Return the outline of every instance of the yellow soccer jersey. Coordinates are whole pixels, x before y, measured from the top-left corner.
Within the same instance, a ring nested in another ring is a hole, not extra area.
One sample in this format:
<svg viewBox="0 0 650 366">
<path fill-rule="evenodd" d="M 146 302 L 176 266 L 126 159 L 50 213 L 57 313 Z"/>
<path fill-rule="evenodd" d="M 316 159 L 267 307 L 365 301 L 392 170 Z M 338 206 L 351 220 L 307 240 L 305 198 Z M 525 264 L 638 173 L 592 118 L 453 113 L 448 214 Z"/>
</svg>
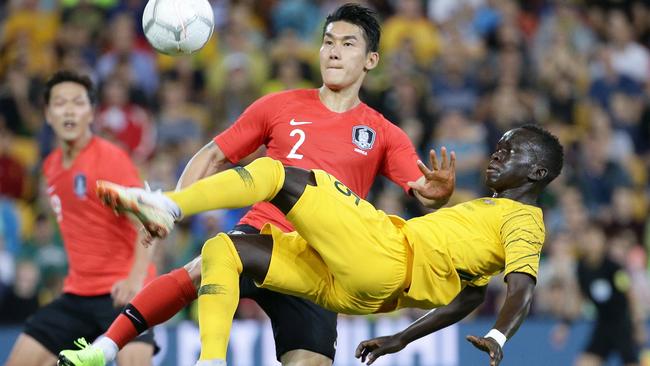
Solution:
<svg viewBox="0 0 650 366">
<path fill-rule="evenodd" d="M 399 301 L 398 307 L 410 307 L 433 308 L 448 304 L 465 285 L 481 286 L 486 285 L 491 277 L 503 271 L 505 275 L 514 272 L 524 272 L 536 278 L 538 269 L 540 254 L 545 238 L 545 231 L 541 209 L 504 198 L 480 198 L 409 220 L 405 223 L 404 228 L 413 251 L 413 269 L 411 285 Z"/>
</svg>

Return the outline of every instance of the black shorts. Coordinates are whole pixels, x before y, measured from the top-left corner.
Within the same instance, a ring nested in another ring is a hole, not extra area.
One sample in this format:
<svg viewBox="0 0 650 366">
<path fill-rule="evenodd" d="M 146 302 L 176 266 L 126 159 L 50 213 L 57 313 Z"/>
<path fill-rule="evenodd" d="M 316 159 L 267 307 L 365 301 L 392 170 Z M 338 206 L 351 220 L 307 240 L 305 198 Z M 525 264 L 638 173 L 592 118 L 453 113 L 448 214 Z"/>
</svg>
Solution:
<svg viewBox="0 0 650 366">
<path fill-rule="evenodd" d="M 298 349 L 303 349 L 318 353 L 328 357 L 333 360 L 335 353 L 335 344 L 337 336 L 337 314 L 321 307 L 307 300 L 257 287 L 251 278 L 243 276 L 240 279 L 240 297 L 254 299 L 270 318 L 276 347 L 276 355 L 278 360 L 286 352 Z M 243 233 L 250 234 L 258 234 L 259 230 L 249 225 L 238 225 L 229 234 Z"/>
<path fill-rule="evenodd" d="M 121 308 L 113 308 L 113 301 L 110 295 L 90 296 L 80 296 L 69 294 L 64 294 L 52 302 L 40 309 L 26 321 L 24 333 L 34 338 L 52 353 L 56 355 L 64 349 L 77 349 L 73 342 L 82 336 L 90 343 L 106 331 L 114 320 L 120 314 Z M 154 346 L 154 352 L 158 351 L 151 328 L 133 340 L 133 342 L 144 342 Z"/>
<path fill-rule="evenodd" d="M 596 355 L 605 360 L 613 353 L 617 353 L 622 359 L 624 364 L 639 363 L 640 359 L 640 347 L 633 338 L 633 330 L 631 325 L 627 322 L 614 323 L 610 322 L 606 323 L 601 322 L 597 322 L 592 333 L 591 337 L 585 352 Z"/>
</svg>

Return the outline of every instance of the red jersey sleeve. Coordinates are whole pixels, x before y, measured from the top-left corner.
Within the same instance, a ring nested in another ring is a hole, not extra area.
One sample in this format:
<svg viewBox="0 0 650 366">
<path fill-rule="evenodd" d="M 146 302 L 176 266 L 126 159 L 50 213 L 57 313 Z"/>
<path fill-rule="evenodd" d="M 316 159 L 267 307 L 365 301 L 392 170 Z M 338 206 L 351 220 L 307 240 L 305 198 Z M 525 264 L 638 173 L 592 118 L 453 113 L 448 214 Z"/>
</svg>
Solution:
<svg viewBox="0 0 650 366">
<path fill-rule="evenodd" d="M 252 103 L 232 125 L 213 139 L 231 163 L 235 163 L 254 152 L 262 145 L 266 145 L 269 134 L 269 126 L 275 112 L 283 107 L 277 103 L 282 104 L 286 99 L 280 97 L 283 93 L 275 93 L 263 97 Z"/>
<path fill-rule="evenodd" d="M 406 183 L 410 181 L 415 181 L 423 175 L 417 166 L 418 156 L 412 143 L 404 131 L 391 123 L 387 131 L 387 143 L 385 156 L 381 169 L 381 173 L 403 189 L 409 194 L 410 188 Z"/>
</svg>

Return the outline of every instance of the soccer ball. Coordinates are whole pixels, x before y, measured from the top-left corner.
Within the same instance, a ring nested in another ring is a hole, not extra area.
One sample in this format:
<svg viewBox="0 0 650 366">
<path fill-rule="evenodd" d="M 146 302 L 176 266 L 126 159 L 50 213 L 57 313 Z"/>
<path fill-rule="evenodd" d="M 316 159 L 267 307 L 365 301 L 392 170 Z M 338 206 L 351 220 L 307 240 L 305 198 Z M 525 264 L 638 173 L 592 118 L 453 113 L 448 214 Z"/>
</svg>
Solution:
<svg viewBox="0 0 650 366">
<path fill-rule="evenodd" d="M 199 50 L 206 44 L 212 35 L 214 24 L 214 15 L 208 0 L 149 0 L 145 7 L 142 20 L 142 24 L 145 36 L 154 49 L 164 54 L 171 55 L 190 54 Z"/>
</svg>

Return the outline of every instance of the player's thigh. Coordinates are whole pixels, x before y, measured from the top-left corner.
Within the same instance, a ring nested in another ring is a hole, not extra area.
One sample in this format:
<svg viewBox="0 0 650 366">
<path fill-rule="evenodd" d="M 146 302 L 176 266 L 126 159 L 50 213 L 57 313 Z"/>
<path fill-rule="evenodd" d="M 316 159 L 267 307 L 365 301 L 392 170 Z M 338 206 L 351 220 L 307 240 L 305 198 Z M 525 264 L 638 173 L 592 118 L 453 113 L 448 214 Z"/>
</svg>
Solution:
<svg viewBox="0 0 650 366">
<path fill-rule="evenodd" d="M 306 298 L 316 303 L 325 304 L 331 284 L 331 274 L 319 255 L 296 233 L 284 233 L 273 226 L 273 235 L 235 235 L 229 236 L 242 256 L 242 247 L 250 245 L 250 240 L 268 240 L 270 247 L 266 250 L 271 250 L 270 259 L 265 276 L 261 278 L 247 275 L 246 267 L 248 260 L 242 257 L 242 262 L 244 266 L 244 276 L 261 281 L 260 285 L 271 290 L 295 296 Z M 245 253 L 250 257 L 251 253 Z"/>
<path fill-rule="evenodd" d="M 330 175 L 322 171 L 314 170 L 317 186 L 307 186 L 302 196 L 287 216 L 301 236 L 317 251 L 330 270 L 341 283 L 351 289 L 361 285 L 364 293 L 372 293 L 371 297 L 379 298 L 395 290 L 395 287 L 402 285 L 406 273 L 407 245 L 404 234 L 393 221 L 398 219 L 392 218 L 375 208 L 369 203 L 353 194 L 350 189 Z M 361 263 L 358 258 L 364 258 Z"/>
<path fill-rule="evenodd" d="M 127 344 L 117 355 L 117 362 L 118 366 L 136 366 L 151 365 L 152 359 L 154 352 L 154 347 L 152 344 L 138 341 L 134 341 Z"/>
<path fill-rule="evenodd" d="M 276 357 L 284 363 L 296 363 L 301 359 L 306 365 L 319 364 L 330 364 L 335 352 L 334 346 L 337 335 L 336 325 L 337 314 L 321 307 L 305 299 L 256 287 L 252 279 L 242 276 L 240 283 L 241 289 L 246 289 L 246 297 L 255 300 L 270 318 L 276 347 Z"/>
<path fill-rule="evenodd" d="M 281 356 L 280 361 L 283 366 L 331 366 L 333 362 L 330 358 L 323 355 L 319 353 L 306 350 L 302 349 L 287 352 Z"/>
<path fill-rule="evenodd" d="M 56 364 L 57 359 L 56 355 L 51 352 L 35 339 L 29 335 L 21 333 L 17 339 L 10 354 L 4 366 L 51 366 Z"/>
</svg>

